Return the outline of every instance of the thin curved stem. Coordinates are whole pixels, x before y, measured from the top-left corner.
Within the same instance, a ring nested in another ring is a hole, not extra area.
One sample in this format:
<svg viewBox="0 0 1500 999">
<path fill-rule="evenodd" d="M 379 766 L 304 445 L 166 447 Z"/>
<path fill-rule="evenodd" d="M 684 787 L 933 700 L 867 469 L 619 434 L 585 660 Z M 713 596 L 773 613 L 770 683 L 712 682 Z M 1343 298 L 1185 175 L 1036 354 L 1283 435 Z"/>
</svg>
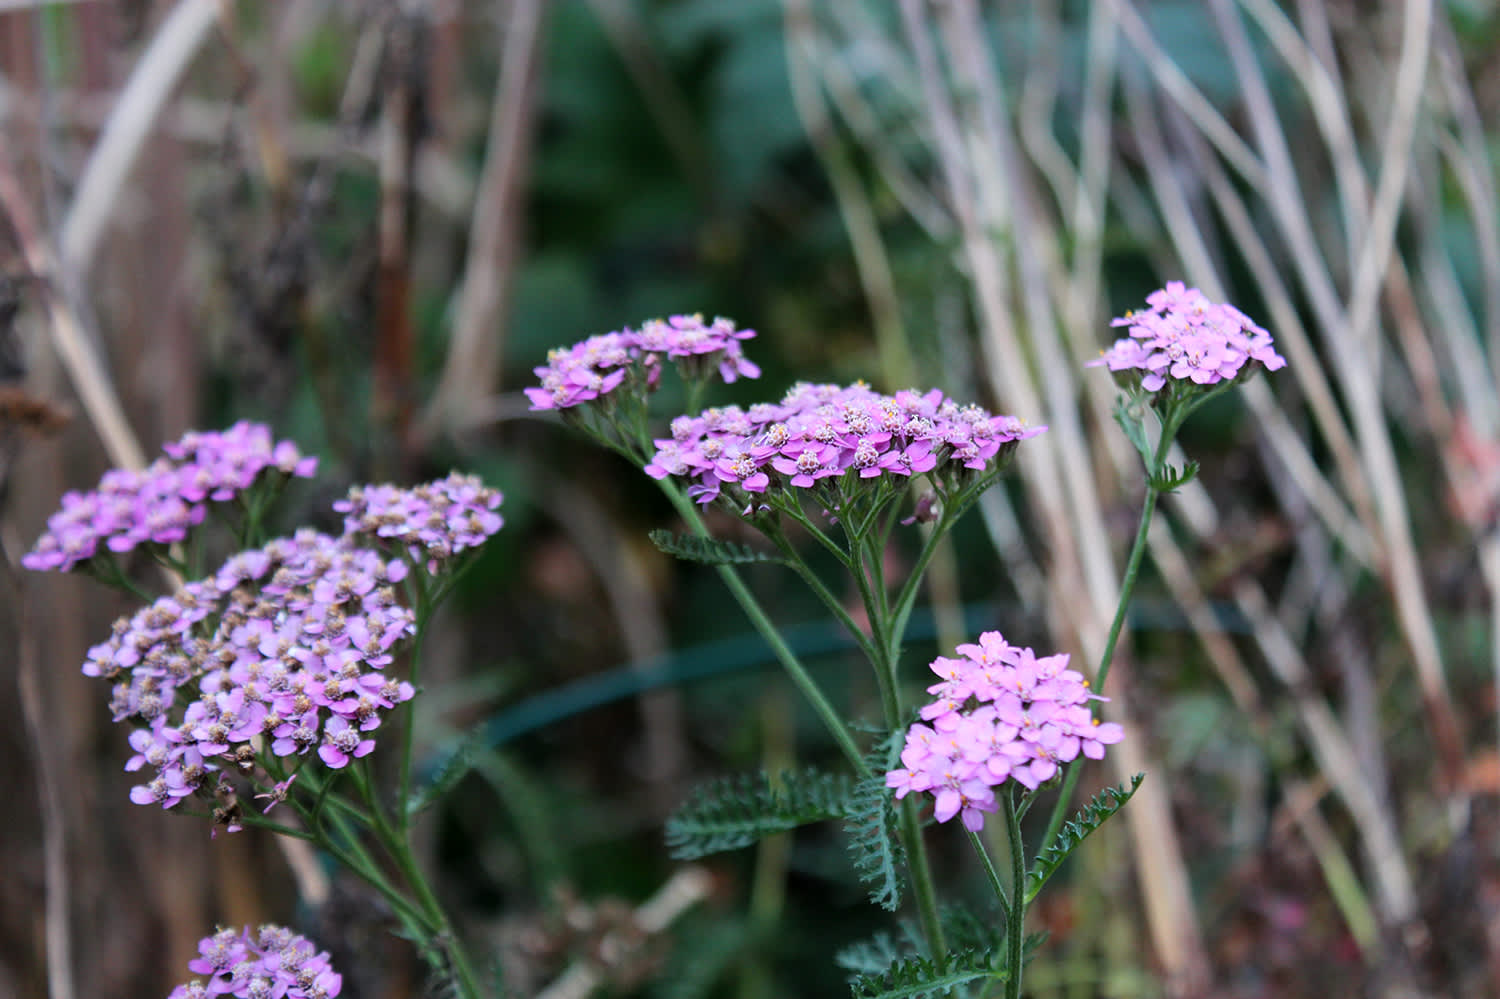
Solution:
<svg viewBox="0 0 1500 999">
<path fill-rule="evenodd" d="M 436 934 L 451 965 L 451 970 L 462 993 L 468 999 L 481 999 L 484 993 L 480 989 L 466 950 L 427 880 L 416 863 L 408 842 L 402 836 L 385 844 L 428 918 L 436 922 Z"/>
<path fill-rule="evenodd" d="M 1026 908 L 1025 893 L 1025 853 L 1017 810 L 1012 793 L 1006 793 L 1001 795 L 1010 843 L 1012 866 L 1012 895 L 1014 902 L 1009 911 L 1007 944 L 1009 975 L 1006 982 L 1006 999 L 1020 999 L 1022 974 L 1022 954 Z"/>
<path fill-rule="evenodd" d="M 1149 529 L 1159 494 L 1157 483 L 1175 432 L 1181 421 L 1181 417 L 1174 421 L 1169 417 L 1156 451 L 1153 467 L 1148 470 L 1146 493 L 1136 535 L 1122 581 L 1119 599 L 1095 677 L 1096 692 L 1103 691 L 1117 644 L 1129 607 L 1147 544 Z M 1045 852 L 1054 842 L 1063 823 L 1071 797 L 1079 778 L 1080 767 L 1076 762 L 1069 767 L 1041 842 L 1040 851 Z M 1099 701 L 1094 703 L 1096 714 Z"/>
<path fill-rule="evenodd" d="M 416 897 L 416 903 L 428 931 L 422 938 L 430 942 L 435 939 L 440 942 L 461 993 L 467 999 L 479 999 L 483 994 L 478 987 L 469 958 L 447 915 L 414 857 L 408 838 L 407 812 L 404 807 L 405 795 L 401 799 L 402 806 L 394 823 L 388 817 L 363 766 L 358 764 L 351 768 L 356 787 L 373 816 L 373 832 L 386 852 L 395 863 L 407 885 Z"/>
<path fill-rule="evenodd" d="M 873 662 L 876 658 L 876 648 L 871 639 L 858 625 L 825 583 L 798 557 L 788 541 L 780 531 L 774 529 L 766 532 L 777 548 L 785 554 L 789 565 L 849 633 L 863 653 Z"/>
<path fill-rule="evenodd" d="M 915 562 L 893 605 L 894 613 L 890 630 L 889 639 L 896 648 L 900 647 L 921 581 L 929 564 L 936 553 L 941 540 L 962 512 L 944 511 L 938 522 L 927 536 Z"/>
<path fill-rule="evenodd" d="M 399 772 L 396 801 L 396 821 L 404 842 L 409 830 L 411 812 L 408 807 L 414 746 L 415 716 L 415 696 L 403 704 L 399 761 Z M 419 689 L 423 644 L 434 606 L 425 575 L 425 567 L 415 566 L 409 575 L 416 590 L 415 613 L 416 632 L 413 638 L 409 662 L 409 681 L 414 689 Z"/>
<path fill-rule="evenodd" d="M 940 970 L 946 969 L 947 947 L 937 907 L 935 884 L 922 836 L 917 803 L 914 796 L 909 795 L 900 804 L 901 836 L 907 848 L 909 872 L 911 876 L 913 893 L 916 899 L 919 918 L 932 958 Z"/>
<path fill-rule="evenodd" d="M 1008 928 L 1011 916 L 1011 907 L 1009 895 L 989 853 L 977 832 L 968 829 L 968 835 L 971 843 L 980 859 L 1001 910 L 1002 920 Z"/>
<path fill-rule="evenodd" d="M 859 748 L 842 719 L 825 694 L 787 644 L 746 585 L 729 565 L 718 565 L 716 570 L 755 628 L 766 641 L 794 684 L 798 687 L 857 773 L 867 777 L 871 772 Z M 671 482 L 662 479 L 660 486 L 674 506 L 696 534 L 705 537 L 711 536 L 694 504 Z"/>
</svg>

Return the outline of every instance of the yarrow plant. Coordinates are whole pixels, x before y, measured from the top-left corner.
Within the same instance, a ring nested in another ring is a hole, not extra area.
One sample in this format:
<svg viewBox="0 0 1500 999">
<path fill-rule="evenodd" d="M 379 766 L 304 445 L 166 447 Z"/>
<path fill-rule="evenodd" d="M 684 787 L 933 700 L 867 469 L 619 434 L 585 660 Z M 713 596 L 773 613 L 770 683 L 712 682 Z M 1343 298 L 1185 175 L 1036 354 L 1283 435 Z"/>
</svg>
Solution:
<svg viewBox="0 0 1500 999">
<path fill-rule="evenodd" d="M 668 433 L 653 432 L 648 400 L 660 383 L 660 357 L 682 360 L 658 341 L 654 353 L 629 329 L 554 351 L 528 394 L 535 410 L 562 410 L 566 421 L 631 461 L 658 482 L 693 533 L 685 539 L 655 531 L 653 541 L 675 555 L 712 564 L 823 722 L 855 773 L 852 784 L 822 774 L 780 774 L 776 783 L 724 782 L 699 791 L 668 824 L 668 842 L 685 858 L 735 846 L 816 818 L 844 818 L 856 867 L 872 883 L 871 899 L 894 910 L 908 884 L 917 904 L 919 946 L 892 958 L 888 942 L 846 956 L 856 996 L 890 996 L 952 991 L 968 982 L 1001 982 L 1008 999 L 1021 995 L 1026 908 L 1073 848 L 1126 802 L 1140 784 L 1105 789 L 1064 826 L 1081 759 L 1099 759 L 1126 735 L 1119 724 L 1100 719 L 1101 693 L 1136 577 L 1157 495 L 1188 482 L 1197 466 L 1173 469 L 1165 463 L 1181 424 L 1202 402 L 1259 372 L 1285 366 L 1268 333 L 1231 305 L 1214 305 L 1200 292 L 1175 281 L 1148 296 L 1146 309 L 1112 321 L 1129 333 L 1095 363 L 1111 368 L 1124 390 L 1115 415 L 1147 465 L 1147 496 L 1116 615 L 1093 685 L 1062 654 L 1041 656 L 990 631 L 929 664 L 938 677 L 921 708 L 908 706 L 900 667 L 906 626 L 922 576 L 941 538 L 1002 472 L 1016 446 L 1046 429 L 950 400 L 938 389 L 881 394 L 867 385 L 796 384 L 777 402 L 696 409 L 670 420 Z M 884 736 L 863 747 L 735 572 L 739 563 L 769 559 L 789 565 L 844 627 L 872 665 L 881 698 Z M 987 939 L 964 938 L 940 916 L 917 801 L 927 800 L 938 823 L 959 817 L 993 887 L 1001 929 Z M 791 539 L 795 525 L 846 569 L 862 599 L 864 619 L 857 622 Z M 710 505 L 731 513 L 763 533 L 777 551 L 775 557 L 710 539 L 699 510 Z M 886 554 L 898 527 L 925 524 L 909 573 L 899 582 L 886 579 Z M 1062 783 L 1041 843 L 1032 852 L 1023 839 L 1020 820 L 1041 793 Z M 1002 878 L 978 833 L 996 813 L 1004 817 L 1011 870 Z M 712 351 L 727 382 L 739 374 L 733 340 L 716 340 Z M 696 391 L 708 383 L 702 363 L 681 371 Z M 698 326 L 678 319 L 642 327 L 665 332 Z"/>
<path fill-rule="evenodd" d="M 342 977 L 331 968 L 328 952 L 319 950 L 305 938 L 284 927 L 267 924 L 254 929 L 223 929 L 199 942 L 199 957 L 189 963 L 189 970 L 200 977 L 174 988 L 167 999 L 212 999 L 219 996 L 230 996 L 236 999 L 334 999 L 342 992 Z"/>
<path fill-rule="evenodd" d="M 462 473 L 409 489 L 383 483 L 354 487 L 334 508 L 345 517 L 343 534 L 334 536 L 307 529 L 266 541 L 259 537 L 267 508 L 291 478 L 312 476 L 318 463 L 259 424 L 241 423 L 223 432 L 193 432 L 164 448 L 166 455 L 143 472 L 110 471 L 91 494 L 70 493 L 23 564 L 37 570 L 84 571 L 135 594 L 142 592 L 119 557 L 138 549 L 186 581 L 115 624 L 109 638 L 90 649 L 82 672 L 110 683 L 113 719 L 132 727 L 126 771 L 145 773 L 129 795 L 135 803 L 212 816 L 215 831 L 255 826 L 314 842 L 382 893 L 412 939 L 467 997 L 480 995 L 463 948 L 414 859 L 409 845 L 412 703 L 419 689 L 417 643 L 434 610 L 476 550 L 502 527 L 501 493 Z M 174 991 L 173 996 L 332 997 L 341 982 L 309 943 L 277 927 L 223 932 L 205 940 L 192 970 L 212 977 Z M 402 708 L 395 813 L 365 764 L 388 717 Z M 242 548 L 212 571 L 203 570 L 199 534 L 221 520 Z M 269 815 L 279 805 L 293 810 L 289 820 Z"/>
<path fill-rule="evenodd" d="M 1284 367 L 1269 334 L 1241 313 L 1175 281 L 1147 298 L 1147 309 L 1113 321 L 1128 333 L 1101 357 L 1123 389 L 1115 416 L 1146 465 L 1145 503 L 1104 652 L 1090 679 L 1071 667 L 1068 654 L 1039 655 L 991 630 L 930 661 L 924 701 L 903 669 L 906 630 L 927 566 L 957 520 L 1002 476 L 1018 447 L 1047 429 L 925 388 L 882 393 L 867 385 L 795 384 L 775 402 L 700 408 L 711 386 L 761 374 L 743 351 L 755 332 L 692 314 L 655 319 L 551 352 L 528 399 L 631 462 L 660 486 L 691 533 L 652 532 L 663 551 L 713 566 L 847 759 L 847 773 L 783 774 L 767 780 L 721 782 L 698 791 L 667 824 L 674 854 L 693 858 L 819 819 L 841 819 L 871 900 L 894 912 L 909 891 L 917 914 L 899 946 L 889 937 L 843 955 L 856 997 L 1022 993 L 1028 907 L 1071 852 L 1130 798 L 1141 781 L 1102 790 L 1067 822 L 1082 760 L 1100 760 L 1127 732 L 1101 716 L 1105 683 L 1139 569 L 1156 500 L 1197 473 L 1165 464 L 1183 420 L 1206 400 L 1261 371 Z M 139 594 L 129 563 L 150 557 L 185 580 L 121 621 L 88 655 L 83 672 L 110 683 L 112 715 L 132 728 L 127 771 L 143 773 L 130 795 L 136 803 L 213 816 L 216 830 L 257 827 L 308 840 L 378 890 L 431 965 L 466 999 L 482 995 L 465 947 L 414 859 L 410 820 L 439 790 L 412 788 L 412 714 L 421 687 L 419 650 L 434 610 L 481 546 L 502 527 L 500 493 L 460 473 L 416 487 L 357 485 L 333 505 L 344 526 L 338 536 L 305 529 L 271 540 L 261 536 L 263 515 L 290 479 L 312 476 L 316 462 L 254 423 L 221 432 L 187 434 L 145 472 L 111 471 L 92 493 L 70 493 L 24 564 L 36 570 L 82 571 Z M 736 567 L 748 562 L 778 562 L 795 573 L 843 627 L 871 666 L 880 700 L 880 718 L 848 720 L 781 636 Z M 190 970 L 203 977 L 175 990 L 171 999 L 222 996 L 323 999 L 343 986 L 324 953 L 287 929 L 223 930 L 204 940 Z M 927 818 L 963 828 L 992 888 L 995 919 L 958 917 L 940 911 L 923 829 Z M 708 507 L 738 518 L 765 538 L 768 550 L 714 540 L 704 524 Z M 663 421 L 650 410 L 669 368 L 686 386 L 687 412 Z M 239 552 L 208 570 L 200 534 L 217 522 L 236 535 Z M 394 789 L 379 789 L 371 761 L 387 750 L 390 720 L 398 721 Z M 1041 839 L 1028 844 L 1020 819 L 1057 790 Z M 981 835 L 989 819 L 1004 822 L 1004 866 Z M 916 549 L 901 578 L 889 578 L 892 546 Z M 471 763 L 458 753 L 435 784 L 451 788 Z M 857 618 L 840 596 L 852 584 L 862 606 Z"/>
<path fill-rule="evenodd" d="M 1197 472 L 1192 462 L 1179 471 L 1166 465 L 1166 456 L 1184 420 L 1205 402 L 1262 371 L 1277 371 L 1287 363 L 1275 350 L 1271 335 L 1232 305 L 1212 303 L 1200 290 L 1175 281 L 1147 296 L 1147 308 L 1112 319 L 1111 327 L 1127 329 L 1128 337 L 1119 339 L 1088 366 L 1108 366 L 1123 391 L 1117 402 L 1115 418 L 1145 461 L 1149 479 L 1158 493 L 1183 485 Z M 1153 418 L 1158 428 L 1153 444 L 1150 424 Z"/>
</svg>

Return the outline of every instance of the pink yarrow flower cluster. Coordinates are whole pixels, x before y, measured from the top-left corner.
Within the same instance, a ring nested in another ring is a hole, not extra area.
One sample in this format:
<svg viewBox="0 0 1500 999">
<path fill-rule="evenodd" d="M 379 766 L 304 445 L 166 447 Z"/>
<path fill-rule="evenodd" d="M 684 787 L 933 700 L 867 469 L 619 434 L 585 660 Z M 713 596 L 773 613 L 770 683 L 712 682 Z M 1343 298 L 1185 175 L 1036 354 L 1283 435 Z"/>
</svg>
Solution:
<svg viewBox="0 0 1500 999">
<path fill-rule="evenodd" d="M 251 487 L 264 475 L 275 472 L 285 477 L 312 477 L 318 459 L 303 456 L 292 441 L 275 442 L 268 427 L 243 421 L 222 432 L 192 432 L 164 448 L 167 454 L 142 471 L 115 469 L 106 473 L 95 491 L 65 493 L 61 510 L 50 517 L 47 529 L 21 563 L 29 569 L 68 571 L 96 556 L 102 542 L 110 552 L 124 553 L 144 544 L 168 545 L 183 540 L 189 531 L 204 520 L 209 502 L 227 502 Z"/>
<path fill-rule="evenodd" d="M 1068 667 L 1068 654 L 1037 657 L 1032 649 L 1009 645 L 999 632 L 985 632 L 976 644 L 959 645 L 956 658 L 938 657 L 929 666 L 941 680 L 927 689 L 935 698 L 919 712 L 922 721 L 910 727 L 901 756 L 902 767 L 886 773 L 886 783 L 899 799 L 914 791 L 931 793 L 935 799 L 935 818 L 944 823 L 958 814 L 966 829 L 982 829 L 985 814 L 997 811 L 996 788 L 1011 780 L 1033 790 L 1059 773 L 1060 766 L 1082 756 L 1101 760 L 1105 747 L 1124 738 L 1121 726 L 1093 719 L 1090 702 L 1104 699 L 1090 692 L 1084 676 Z"/>
<path fill-rule="evenodd" d="M 1147 296 L 1148 309 L 1113 319 L 1111 326 L 1128 328 L 1129 337 L 1120 339 L 1089 366 L 1107 365 L 1112 372 L 1127 372 L 1129 377 L 1138 377 L 1142 390 L 1155 393 L 1172 380 L 1207 386 L 1248 376 L 1261 367 L 1269 371 L 1279 370 L 1286 362 L 1274 349 L 1271 335 L 1232 305 L 1212 303 L 1202 292 L 1176 280 Z"/>
<path fill-rule="evenodd" d="M 354 487 L 345 498 L 334 503 L 334 509 L 345 515 L 345 534 L 363 534 L 405 549 L 415 564 L 425 564 L 432 574 L 451 559 L 484 543 L 503 526 L 503 517 L 497 512 L 503 497 L 500 491 L 485 486 L 477 476 L 453 473 L 446 478 L 412 488 L 402 488 L 386 484 Z"/>
<path fill-rule="evenodd" d="M 354 542 L 307 530 L 235 556 L 216 572 L 118 622 L 110 639 L 91 649 L 82 671 L 115 684 L 110 706 L 115 719 L 141 725 L 129 738 L 135 754 L 125 765 L 129 772 L 150 766 L 155 776 L 130 792 L 133 802 L 171 808 L 192 795 L 218 799 L 220 820 L 234 832 L 238 816 L 236 791 L 226 774 L 256 774 L 259 746 L 280 758 L 314 755 L 326 766 L 338 770 L 374 749 L 374 734 L 385 712 L 415 695 L 412 685 L 384 673 L 400 642 L 415 632 L 414 614 L 397 601 L 393 586 L 407 575 L 407 563 L 356 546 Z M 285 786 L 272 789 L 272 803 L 285 797 Z"/>
<path fill-rule="evenodd" d="M 935 389 L 927 392 L 905 391 L 885 396 L 860 383 L 845 387 L 799 383 L 777 404 L 756 404 L 745 411 L 736 405 L 709 409 L 696 416 L 681 416 L 671 423 L 671 437 L 654 441 L 657 451 L 644 470 L 655 479 L 677 476 L 694 480 L 688 491 L 699 503 L 708 504 L 731 488 L 736 501 L 775 487 L 811 488 L 821 481 L 849 474 L 858 480 L 932 473 L 940 478 L 957 470 L 983 471 L 1009 452 L 1017 442 L 1042 433 L 1044 426 L 1031 427 L 1014 417 L 993 415 L 977 405 L 960 406 Z"/>
<path fill-rule="evenodd" d="M 280 926 L 267 924 L 254 929 L 223 929 L 199 942 L 199 957 L 189 962 L 189 970 L 202 977 L 176 987 L 167 999 L 207 999 L 230 995 L 239 999 L 332 999 L 341 993 L 342 977 L 332 969 L 328 952 L 319 950 L 306 938 Z"/>
<path fill-rule="evenodd" d="M 723 381 L 732 383 L 740 377 L 757 378 L 761 370 L 744 356 L 741 341 L 755 337 L 755 330 L 739 330 L 731 319 L 717 318 L 707 325 L 699 314 L 648 320 L 637 330 L 629 329 L 597 335 L 569 347 L 550 350 L 547 364 L 534 369 L 542 386 L 525 388 L 533 410 L 563 410 L 598 400 L 617 389 L 632 375 L 642 378 L 647 387 L 654 387 L 660 376 L 660 362 L 663 357 L 678 363 L 689 377 L 705 375 L 716 368 Z"/>
</svg>

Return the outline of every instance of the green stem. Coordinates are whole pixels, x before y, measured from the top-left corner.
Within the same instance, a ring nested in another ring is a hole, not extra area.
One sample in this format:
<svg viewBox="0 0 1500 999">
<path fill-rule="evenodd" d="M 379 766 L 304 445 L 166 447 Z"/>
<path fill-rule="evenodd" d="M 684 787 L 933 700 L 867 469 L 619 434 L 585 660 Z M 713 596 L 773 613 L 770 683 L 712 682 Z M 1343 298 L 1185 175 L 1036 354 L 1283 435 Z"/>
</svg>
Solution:
<svg viewBox="0 0 1500 999">
<path fill-rule="evenodd" d="M 395 862 L 405 882 L 414 894 L 427 931 L 422 938 L 429 943 L 437 942 L 447 956 L 456 983 L 465 999 L 481 999 L 482 995 L 466 952 L 446 913 L 416 861 L 408 839 L 408 814 L 404 806 L 406 798 L 402 794 L 397 821 L 391 823 L 360 760 L 351 770 L 357 787 L 373 818 L 373 831 L 387 853 Z"/>
<path fill-rule="evenodd" d="M 406 840 L 409 832 L 410 820 L 409 798 L 411 785 L 412 759 L 414 749 L 415 711 L 416 697 L 411 697 L 402 705 L 401 736 L 399 759 L 399 775 L 395 805 L 397 812 L 396 819 L 402 841 Z M 419 690 L 421 662 L 424 640 L 434 606 L 428 589 L 424 567 L 413 567 L 410 575 L 418 577 L 415 583 L 417 594 L 415 613 L 416 630 L 411 647 L 409 681 L 414 689 Z"/>
<path fill-rule="evenodd" d="M 1155 487 L 1148 484 L 1139 525 L 1122 582 L 1119 602 L 1107 636 L 1106 643 L 1096 675 L 1095 685 L 1097 693 L 1103 691 L 1119 636 L 1122 630 L 1146 547 L 1150 525 L 1159 494 Z"/>
<path fill-rule="evenodd" d="M 739 576 L 729 565 L 719 565 L 716 570 L 755 628 L 767 642 L 788 675 L 806 698 L 845 756 L 861 776 L 868 776 L 870 771 L 848 728 L 824 693 L 792 651 Z M 695 533 L 704 537 L 711 537 L 697 509 L 681 490 L 667 480 L 661 480 L 662 489 L 679 513 Z"/>
<path fill-rule="evenodd" d="M 923 839 L 916 796 L 908 795 L 900 804 L 900 826 L 902 838 L 906 846 L 913 893 L 917 903 L 919 917 L 932 959 L 941 971 L 946 968 L 947 948 L 937 906 L 935 884 Z"/>
<path fill-rule="evenodd" d="M 821 579 L 796 555 L 794 550 L 781 532 L 773 528 L 774 533 L 767 531 L 773 542 L 782 553 L 787 556 L 787 562 L 830 612 L 850 634 L 862 652 L 873 662 L 876 657 L 876 648 L 868 634 L 860 628 L 838 599 Z"/>
<path fill-rule="evenodd" d="M 882 711 L 887 728 L 893 730 L 901 724 L 900 700 L 897 679 L 892 668 L 887 632 L 887 618 L 884 612 L 884 601 L 879 597 L 884 584 L 877 569 L 867 573 L 868 552 L 864 550 L 864 539 L 851 534 L 849 547 L 854 555 L 852 570 L 869 622 L 871 634 L 869 644 L 863 650 L 876 675 L 882 706 Z"/>
<path fill-rule="evenodd" d="M 400 890 L 383 875 L 374 860 L 360 843 L 357 834 L 335 810 L 329 814 L 329 820 L 336 828 L 336 836 L 330 836 L 322 828 L 323 824 L 320 818 L 317 823 L 319 844 L 343 865 L 381 893 L 391 905 L 414 938 L 425 938 L 438 928 L 428 924 L 426 918 Z"/>
<path fill-rule="evenodd" d="M 1006 999 L 1020 999 L 1022 974 L 1022 952 L 1026 909 L 1025 894 L 1025 853 L 1017 810 L 1012 793 L 1003 793 L 1001 797 L 1007 825 L 1012 864 L 1012 883 L 1011 892 L 1014 902 L 1009 911 L 1007 947 L 1009 974 L 1006 984 Z"/>
<path fill-rule="evenodd" d="M 793 519 L 824 547 L 836 556 L 842 565 L 853 571 L 855 563 L 852 556 L 802 512 L 795 500 L 785 504 L 778 503 L 777 508 Z"/>
<path fill-rule="evenodd" d="M 1008 927 L 1010 919 L 1011 908 L 1008 894 L 989 853 L 977 832 L 969 830 L 968 833 L 971 843 L 980 859 L 1001 909 L 1002 920 Z"/>
<path fill-rule="evenodd" d="M 436 924 L 437 936 L 451 965 L 451 970 L 462 995 L 468 999 L 481 999 L 484 993 L 480 989 L 466 950 L 427 880 L 416 863 L 409 845 L 403 837 L 386 842 L 385 846 L 394 858 L 406 881 L 415 893 L 425 915 Z"/>
<path fill-rule="evenodd" d="M 1095 678 L 1096 692 L 1102 693 L 1131 600 L 1146 547 L 1150 525 L 1159 494 L 1155 484 L 1165 463 L 1165 457 L 1172 441 L 1165 431 L 1158 446 L 1152 468 L 1148 470 L 1146 493 L 1136 535 L 1122 582 L 1119 599 Z M 1044 852 L 1051 847 L 1064 821 L 1070 800 L 1082 769 L 1076 762 L 1069 767 L 1042 840 L 1040 850 Z M 1170 426 L 1173 434 L 1180 420 Z"/>
<path fill-rule="evenodd" d="M 928 534 L 913 566 L 894 603 L 894 616 L 888 637 L 893 646 L 899 649 L 923 577 L 938 548 L 941 539 L 951 527 L 959 514 L 951 514 L 946 511 Z"/>
</svg>

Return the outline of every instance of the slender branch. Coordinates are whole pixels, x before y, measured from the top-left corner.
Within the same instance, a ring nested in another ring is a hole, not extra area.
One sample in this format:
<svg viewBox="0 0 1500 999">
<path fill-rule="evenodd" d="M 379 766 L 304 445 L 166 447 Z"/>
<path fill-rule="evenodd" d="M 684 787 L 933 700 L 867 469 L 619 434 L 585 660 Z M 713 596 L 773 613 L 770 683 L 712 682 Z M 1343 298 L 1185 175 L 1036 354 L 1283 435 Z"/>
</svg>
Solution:
<svg viewBox="0 0 1500 999">
<path fill-rule="evenodd" d="M 981 862 L 1001 910 L 1001 922 L 1008 926 L 1011 919 L 1011 906 L 1010 897 L 991 856 L 979 834 L 972 830 L 967 830 L 969 840 Z"/>
<path fill-rule="evenodd" d="M 1154 468 L 1148 476 L 1146 494 L 1138 527 L 1121 586 L 1119 599 L 1095 676 L 1096 691 L 1102 693 L 1120 633 L 1124 624 L 1149 535 L 1149 529 L 1159 493 L 1153 482 L 1159 474 L 1170 439 L 1164 436 L 1158 450 Z M 1051 847 L 1061 828 L 1082 768 L 1076 762 L 1069 767 L 1039 847 L 1039 853 L 1043 853 Z M 1094 707 L 1097 715 L 1098 701 Z"/>
<path fill-rule="evenodd" d="M 719 565 L 715 569 L 755 628 L 769 645 L 788 675 L 803 694 L 847 759 L 859 774 L 869 776 L 869 767 L 842 718 L 817 683 L 787 644 L 755 598 L 731 566 Z M 697 508 L 672 481 L 664 479 L 659 484 L 669 500 L 695 533 L 704 537 L 711 537 Z"/>
<path fill-rule="evenodd" d="M 1012 792 L 1000 795 L 1006 819 L 1012 865 L 1012 895 L 1014 902 L 1009 913 L 1007 943 L 1009 976 L 1006 981 L 1006 999 L 1020 999 L 1023 973 L 1022 954 L 1026 908 L 1025 895 L 1025 874 L 1026 860 L 1018 814 Z"/>
</svg>

